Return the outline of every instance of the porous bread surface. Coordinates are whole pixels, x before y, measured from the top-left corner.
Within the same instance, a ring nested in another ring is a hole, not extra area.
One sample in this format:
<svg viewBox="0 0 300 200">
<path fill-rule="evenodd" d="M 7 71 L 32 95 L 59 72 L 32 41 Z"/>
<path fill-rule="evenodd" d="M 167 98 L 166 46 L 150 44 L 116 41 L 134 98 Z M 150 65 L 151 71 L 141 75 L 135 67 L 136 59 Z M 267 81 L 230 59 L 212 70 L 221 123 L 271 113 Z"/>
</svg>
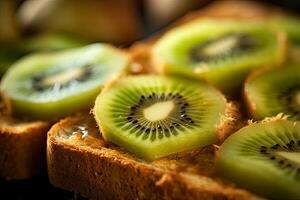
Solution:
<svg viewBox="0 0 300 200">
<path fill-rule="evenodd" d="M 46 142 L 47 132 L 50 127 L 50 123 L 46 122 L 38 121 L 33 122 L 19 121 L 15 119 L 8 117 L 0 115 L 0 176 L 8 180 L 15 179 L 24 179 L 29 178 L 40 173 L 42 169 L 45 169 L 46 163 Z"/>
<path fill-rule="evenodd" d="M 232 184 L 214 176 L 213 173 L 215 154 L 215 150 L 213 146 L 173 155 L 154 161 L 150 162 L 140 159 L 120 148 L 112 144 L 107 143 L 103 140 L 94 120 L 91 116 L 80 116 L 76 116 L 67 118 L 54 125 L 48 133 L 47 148 L 48 173 L 50 181 L 54 186 L 72 191 L 90 199 L 206 199 L 258 199 L 260 198 L 244 190 L 237 188 Z"/>
</svg>

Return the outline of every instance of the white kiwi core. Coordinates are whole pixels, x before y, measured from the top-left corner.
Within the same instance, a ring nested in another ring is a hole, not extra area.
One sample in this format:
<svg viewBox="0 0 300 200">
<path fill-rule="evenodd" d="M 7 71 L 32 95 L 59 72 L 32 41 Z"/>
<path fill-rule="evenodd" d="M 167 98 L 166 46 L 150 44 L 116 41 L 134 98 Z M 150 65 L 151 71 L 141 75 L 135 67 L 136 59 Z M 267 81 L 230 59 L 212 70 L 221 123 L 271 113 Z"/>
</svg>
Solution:
<svg viewBox="0 0 300 200">
<path fill-rule="evenodd" d="M 162 102 L 158 102 L 144 109 L 143 112 L 145 118 L 150 121 L 157 121 L 162 120 L 168 117 L 170 113 L 171 113 L 175 106 L 173 102 L 174 101 L 166 101 Z"/>
</svg>

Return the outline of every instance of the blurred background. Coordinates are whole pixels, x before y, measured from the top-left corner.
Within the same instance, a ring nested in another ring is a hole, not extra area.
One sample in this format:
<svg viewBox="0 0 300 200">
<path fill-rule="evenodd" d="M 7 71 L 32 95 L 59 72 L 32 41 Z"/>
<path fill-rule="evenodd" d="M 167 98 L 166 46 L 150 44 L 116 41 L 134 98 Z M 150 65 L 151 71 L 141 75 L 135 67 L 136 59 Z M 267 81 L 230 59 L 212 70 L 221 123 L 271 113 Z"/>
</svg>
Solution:
<svg viewBox="0 0 300 200">
<path fill-rule="evenodd" d="M 143 38 L 165 26 L 174 20 L 180 17 L 191 10 L 196 10 L 207 5 L 214 0 L 116 0 L 22 0 L 0 0 L 0 43 L 6 43 L 15 42 L 42 34 L 52 33 L 72 36 L 90 42 L 94 42 L 98 41 L 118 44 L 127 45 L 136 40 Z M 300 9 L 300 2 L 297 0 L 265 0 L 265 2 L 274 4 L 297 11 Z"/>
<path fill-rule="evenodd" d="M 145 39 L 160 31 L 174 21 L 190 11 L 197 10 L 211 4 L 214 0 L 0 0 L 0 77 L 7 69 L 11 64 L 23 56 L 30 53 L 44 51 L 53 51 L 80 46 L 90 43 L 97 42 L 108 42 L 125 48 L 137 41 Z M 54 188 L 49 184 L 45 175 L 43 175 L 32 180 L 7 182 L 7 181 L 0 179 L 0 199 L 32 199 L 36 198 L 47 199 L 82 199 L 71 193 L 59 190 Z M 265 3 L 279 6 L 295 13 L 300 13 L 300 0 L 264 0 Z"/>
<path fill-rule="evenodd" d="M 107 42 L 115 44 L 121 47 L 127 47 L 135 41 L 147 38 L 169 24 L 173 21 L 189 12 L 206 6 L 213 2 L 213 0 L 83 0 L 0 0 L 0 75 L 17 59 L 29 53 L 40 51 L 51 51 L 55 50 L 75 47 L 94 42 Z M 300 1 L 296 0 L 266 0 L 265 2 L 269 4 L 276 4 L 299 13 L 300 5 Z"/>
<path fill-rule="evenodd" d="M 189 12 L 206 6 L 213 2 L 213 0 L 83 0 L 0 0 L 0 75 L 4 73 L 9 66 L 17 59 L 29 53 L 40 51 L 50 51 L 80 46 L 94 42 L 107 42 L 112 43 L 120 47 L 127 47 L 134 42 L 148 37 L 157 32 L 175 20 Z M 300 1 L 296 0 L 266 0 L 265 3 L 278 5 L 299 13 L 300 5 Z"/>
</svg>

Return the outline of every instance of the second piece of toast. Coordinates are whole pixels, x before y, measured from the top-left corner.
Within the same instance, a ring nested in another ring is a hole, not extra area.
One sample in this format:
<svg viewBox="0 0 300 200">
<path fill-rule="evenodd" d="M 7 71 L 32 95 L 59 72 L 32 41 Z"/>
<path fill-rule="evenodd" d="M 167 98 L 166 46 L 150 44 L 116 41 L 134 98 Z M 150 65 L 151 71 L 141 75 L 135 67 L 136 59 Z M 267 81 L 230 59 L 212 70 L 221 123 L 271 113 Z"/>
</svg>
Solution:
<svg viewBox="0 0 300 200">
<path fill-rule="evenodd" d="M 47 148 L 48 171 L 50 182 L 57 187 L 72 191 L 90 199 L 202 199 L 206 200 L 211 199 L 257 199 L 260 198 L 223 180 L 213 175 L 215 154 L 215 150 L 213 146 L 209 146 L 203 149 L 199 149 L 174 155 L 151 162 L 147 162 L 128 153 L 123 149 L 104 141 L 99 132 L 94 119 L 90 116 L 78 116 L 67 118 L 54 125 L 51 129 L 48 135 Z"/>
</svg>

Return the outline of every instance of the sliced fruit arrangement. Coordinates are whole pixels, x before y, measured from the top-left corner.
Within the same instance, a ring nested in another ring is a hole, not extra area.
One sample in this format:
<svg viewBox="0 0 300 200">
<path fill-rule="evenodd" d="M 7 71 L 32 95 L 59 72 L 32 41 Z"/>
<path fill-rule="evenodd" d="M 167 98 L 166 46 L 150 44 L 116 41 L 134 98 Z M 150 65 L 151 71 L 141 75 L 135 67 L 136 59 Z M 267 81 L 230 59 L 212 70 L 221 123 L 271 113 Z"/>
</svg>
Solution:
<svg viewBox="0 0 300 200">
<path fill-rule="evenodd" d="M 229 137 L 223 144 L 220 149 L 218 163 L 218 167 L 219 173 L 237 184 L 261 195 L 273 199 L 299 199 L 300 195 L 300 126 L 299 122 L 294 122 L 278 119 L 277 120 L 264 122 L 250 125 L 241 129 L 237 132 Z"/>
<path fill-rule="evenodd" d="M 258 120 L 277 115 L 277 114 L 282 113 L 288 115 L 290 119 L 295 120 L 300 120 L 300 64 L 294 64 L 286 67 L 255 72 L 249 77 L 245 85 L 244 92 L 247 105 L 249 112 L 253 118 Z"/>
<path fill-rule="evenodd" d="M 128 59 L 123 53 L 110 46 L 103 44 L 94 44 L 85 47 L 53 53 L 36 54 L 24 58 L 13 65 L 4 76 L 1 85 L 2 95 L 7 105 L 15 115 L 42 119 L 55 119 L 72 113 L 79 110 L 88 108 L 92 106 L 96 97 L 105 83 L 111 79 L 118 76 L 126 70 Z"/>
<path fill-rule="evenodd" d="M 218 131 L 224 128 L 226 121 L 231 119 L 226 117 L 232 112 L 227 107 L 226 100 L 218 91 L 204 83 L 199 81 L 193 81 L 181 78 L 157 76 L 153 75 L 143 76 L 131 76 L 115 82 L 105 88 L 97 98 L 94 109 L 95 118 L 99 125 L 102 133 L 105 139 L 121 146 L 141 157 L 150 160 L 156 159 L 170 154 L 208 145 L 216 143 L 218 139 Z"/>
<path fill-rule="evenodd" d="M 152 54 L 154 66 L 162 73 L 183 75 L 196 78 L 203 78 L 223 91 L 231 93 L 235 89 L 241 86 L 246 76 L 252 69 L 267 66 L 271 66 L 280 65 L 285 57 L 285 35 L 272 29 L 263 23 L 246 21 L 247 22 L 223 20 L 202 19 L 174 29 L 165 34 L 154 46 Z"/>
</svg>

